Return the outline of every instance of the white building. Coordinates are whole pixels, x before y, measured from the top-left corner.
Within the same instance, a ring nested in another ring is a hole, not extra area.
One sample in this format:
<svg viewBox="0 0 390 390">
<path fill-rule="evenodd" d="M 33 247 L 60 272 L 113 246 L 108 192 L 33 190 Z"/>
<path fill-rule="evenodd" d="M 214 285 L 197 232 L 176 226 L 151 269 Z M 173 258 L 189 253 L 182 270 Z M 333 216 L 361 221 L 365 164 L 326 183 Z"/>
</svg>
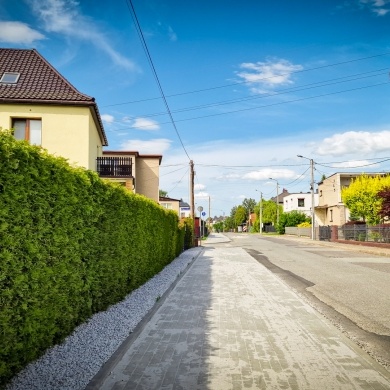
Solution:
<svg viewBox="0 0 390 390">
<path fill-rule="evenodd" d="M 283 198 L 283 211 L 286 212 L 297 211 L 305 213 L 309 217 L 311 217 L 312 203 L 311 192 L 307 193 L 290 193 Z M 318 204 L 318 194 L 314 194 L 314 201 L 316 207 Z"/>
</svg>

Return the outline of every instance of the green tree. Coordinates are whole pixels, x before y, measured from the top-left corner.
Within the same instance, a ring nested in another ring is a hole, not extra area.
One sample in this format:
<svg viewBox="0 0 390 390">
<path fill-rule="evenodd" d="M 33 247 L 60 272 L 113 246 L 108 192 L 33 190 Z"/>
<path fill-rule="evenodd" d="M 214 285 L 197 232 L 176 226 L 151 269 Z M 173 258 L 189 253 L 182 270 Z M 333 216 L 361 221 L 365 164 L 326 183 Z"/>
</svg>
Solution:
<svg viewBox="0 0 390 390">
<path fill-rule="evenodd" d="M 277 207 L 276 203 L 271 200 L 264 200 L 263 198 L 262 203 L 262 222 L 265 223 L 272 223 L 276 226 L 277 218 Z M 257 218 L 259 221 L 260 203 L 259 201 L 258 205 L 256 205 L 254 210 L 256 214 Z M 283 211 L 283 209 L 281 205 L 279 205 L 279 216 Z"/>
<path fill-rule="evenodd" d="M 247 214 L 246 210 L 244 206 L 240 205 L 241 206 L 238 206 L 236 211 L 234 221 L 235 219 L 235 226 L 241 225 L 241 224 L 245 222 L 247 218 Z"/>
<path fill-rule="evenodd" d="M 242 203 L 242 205 L 246 210 L 247 215 L 255 211 L 254 210 L 256 205 L 256 201 L 254 199 L 250 198 L 245 198 Z"/>
<path fill-rule="evenodd" d="M 303 213 L 295 210 L 294 210 L 290 212 L 283 212 L 280 216 L 279 220 L 279 224 L 275 227 L 280 235 L 285 233 L 285 227 L 294 227 L 304 222 L 308 222 L 310 221 L 310 217 Z"/>
<path fill-rule="evenodd" d="M 159 196 L 162 197 L 166 197 L 168 196 L 168 192 L 161 189 L 159 191 Z"/>
<path fill-rule="evenodd" d="M 221 222 L 218 222 L 213 225 L 213 230 L 216 232 L 223 232 L 224 230 L 224 224 L 221 220 Z"/>
<path fill-rule="evenodd" d="M 380 176 L 370 177 L 366 175 L 361 175 L 351 182 L 350 187 L 343 188 L 341 193 L 343 202 L 349 209 L 352 215 L 360 217 L 369 224 L 374 225 L 379 223 L 381 219 L 380 212 L 383 199 L 377 194 L 383 189 L 390 186 L 390 176 Z"/>
<path fill-rule="evenodd" d="M 224 222 L 225 227 L 225 231 L 229 231 L 235 229 L 236 225 L 233 217 L 229 216 L 228 218 L 227 216 Z"/>
<path fill-rule="evenodd" d="M 238 206 L 233 206 L 230 213 L 230 218 L 231 216 L 234 220 L 235 216 L 237 209 Z"/>
</svg>

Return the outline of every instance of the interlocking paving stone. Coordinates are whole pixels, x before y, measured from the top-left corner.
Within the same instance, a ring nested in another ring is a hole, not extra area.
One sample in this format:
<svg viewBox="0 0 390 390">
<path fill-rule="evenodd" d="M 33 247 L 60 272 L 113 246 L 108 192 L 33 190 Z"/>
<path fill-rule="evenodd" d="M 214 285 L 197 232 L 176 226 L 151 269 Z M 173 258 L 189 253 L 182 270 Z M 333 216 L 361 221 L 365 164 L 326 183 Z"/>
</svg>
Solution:
<svg viewBox="0 0 390 390">
<path fill-rule="evenodd" d="M 106 376 L 99 389 L 186 389 L 340 389 L 390 389 L 390 373 L 359 349 L 337 329 L 330 324 L 274 275 L 253 259 L 241 248 L 222 247 L 206 249 L 178 283 L 117 364 Z"/>
</svg>

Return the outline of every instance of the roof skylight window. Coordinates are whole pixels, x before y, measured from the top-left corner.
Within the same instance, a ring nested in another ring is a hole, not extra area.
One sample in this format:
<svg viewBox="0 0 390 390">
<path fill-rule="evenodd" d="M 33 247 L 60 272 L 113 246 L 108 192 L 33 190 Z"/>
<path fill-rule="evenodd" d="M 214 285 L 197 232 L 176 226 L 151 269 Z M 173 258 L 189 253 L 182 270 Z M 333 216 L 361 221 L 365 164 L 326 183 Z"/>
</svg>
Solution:
<svg viewBox="0 0 390 390">
<path fill-rule="evenodd" d="M 15 72 L 4 72 L 0 80 L 0 83 L 14 84 L 17 83 L 18 80 L 20 76 L 20 74 Z"/>
</svg>

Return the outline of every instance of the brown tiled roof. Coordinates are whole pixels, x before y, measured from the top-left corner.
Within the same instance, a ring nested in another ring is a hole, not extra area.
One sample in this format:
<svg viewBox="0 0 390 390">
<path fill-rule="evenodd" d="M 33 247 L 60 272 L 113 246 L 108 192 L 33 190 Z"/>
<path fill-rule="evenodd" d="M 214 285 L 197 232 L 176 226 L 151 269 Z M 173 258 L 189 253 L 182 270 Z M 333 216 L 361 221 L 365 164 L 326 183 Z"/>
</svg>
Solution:
<svg viewBox="0 0 390 390">
<path fill-rule="evenodd" d="M 103 144 L 107 145 L 107 140 L 97 105 L 94 98 L 81 93 L 69 82 L 48 62 L 34 49 L 14 49 L 0 48 L 0 77 L 6 72 L 15 72 L 21 74 L 16 84 L 12 84 L 0 83 L 0 103 L 14 103 L 47 104 L 78 105 L 89 106 L 93 109 L 103 141 Z"/>
</svg>

